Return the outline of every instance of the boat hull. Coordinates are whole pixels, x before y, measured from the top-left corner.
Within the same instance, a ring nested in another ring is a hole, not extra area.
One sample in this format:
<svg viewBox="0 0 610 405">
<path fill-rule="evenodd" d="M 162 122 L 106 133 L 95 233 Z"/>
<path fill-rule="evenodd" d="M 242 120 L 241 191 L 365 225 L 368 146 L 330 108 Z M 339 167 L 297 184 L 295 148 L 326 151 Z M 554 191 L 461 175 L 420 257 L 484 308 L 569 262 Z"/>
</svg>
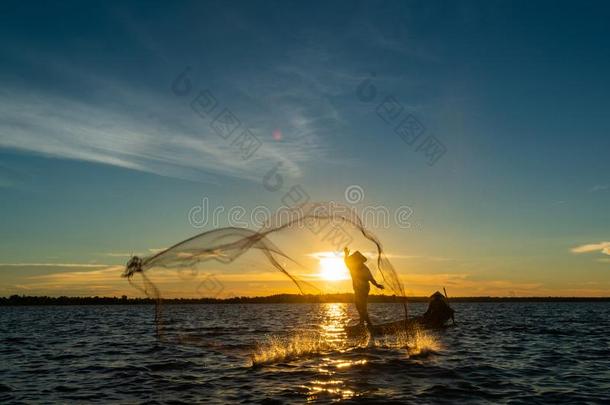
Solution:
<svg viewBox="0 0 610 405">
<path fill-rule="evenodd" d="M 423 321 L 422 317 L 418 317 L 407 320 L 404 319 L 387 323 L 377 324 L 372 326 L 372 333 L 376 336 L 394 334 L 420 327 L 428 327 Z M 369 332 L 367 328 L 362 324 L 347 326 L 344 329 L 347 337 L 351 337 L 366 336 Z"/>
</svg>

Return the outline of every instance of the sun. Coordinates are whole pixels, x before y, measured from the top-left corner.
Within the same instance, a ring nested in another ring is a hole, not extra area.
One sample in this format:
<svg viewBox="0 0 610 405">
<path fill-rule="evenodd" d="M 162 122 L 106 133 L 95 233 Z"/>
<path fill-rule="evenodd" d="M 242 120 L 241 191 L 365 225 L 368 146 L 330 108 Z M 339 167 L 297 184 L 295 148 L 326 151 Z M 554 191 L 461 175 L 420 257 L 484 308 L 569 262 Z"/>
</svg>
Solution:
<svg viewBox="0 0 610 405">
<path fill-rule="evenodd" d="M 333 254 L 327 254 L 323 255 L 320 255 L 319 259 L 320 267 L 320 272 L 319 274 L 322 279 L 329 281 L 335 281 L 346 280 L 350 278 L 349 272 L 345 264 L 342 256 L 337 256 Z"/>
</svg>

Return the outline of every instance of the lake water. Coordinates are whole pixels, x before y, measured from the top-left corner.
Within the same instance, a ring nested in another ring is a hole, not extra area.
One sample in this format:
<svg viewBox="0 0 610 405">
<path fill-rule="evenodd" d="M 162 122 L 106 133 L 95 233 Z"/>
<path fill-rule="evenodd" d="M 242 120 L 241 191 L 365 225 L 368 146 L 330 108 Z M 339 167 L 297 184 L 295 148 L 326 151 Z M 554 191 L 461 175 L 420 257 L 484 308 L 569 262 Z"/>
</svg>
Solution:
<svg viewBox="0 0 610 405">
<path fill-rule="evenodd" d="M 487 403 L 610 403 L 610 303 L 455 303 L 457 326 L 441 331 L 387 338 L 347 340 L 341 327 L 356 318 L 353 305 L 343 304 L 164 305 L 164 341 L 158 342 L 154 334 L 153 306 L 0 307 L 0 402 L 123 403 L 253 403 L 348 402 Z M 400 317 L 401 307 L 391 304 L 371 304 L 370 311 L 374 320 L 388 320 Z M 414 314 L 421 313 L 425 305 L 413 304 L 410 308 Z"/>
</svg>

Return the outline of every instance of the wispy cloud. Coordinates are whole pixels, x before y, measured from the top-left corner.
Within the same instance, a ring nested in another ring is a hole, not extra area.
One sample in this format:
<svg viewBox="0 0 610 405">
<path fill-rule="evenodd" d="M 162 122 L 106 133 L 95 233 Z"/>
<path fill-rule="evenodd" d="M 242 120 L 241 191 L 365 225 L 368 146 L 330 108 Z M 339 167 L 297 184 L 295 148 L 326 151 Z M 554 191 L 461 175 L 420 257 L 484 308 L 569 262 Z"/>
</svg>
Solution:
<svg viewBox="0 0 610 405">
<path fill-rule="evenodd" d="M 99 268 L 108 267 L 108 264 L 103 264 L 81 263 L 35 263 L 0 263 L 0 267 L 48 267 L 71 268 Z"/>
<path fill-rule="evenodd" d="M 110 257 L 123 258 L 127 258 L 132 256 L 133 255 L 137 255 L 140 253 L 128 253 L 114 252 L 110 252 L 108 253 L 104 253 L 104 255 Z"/>
<path fill-rule="evenodd" d="M 610 255 L 610 242 L 605 241 L 603 242 L 588 244 L 577 246 L 571 249 L 571 252 L 578 254 L 583 253 L 600 252 L 607 255 Z"/>
<path fill-rule="evenodd" d="M 444 257 L 429 256 L 407 255 L 403 254 L 386 252 L 384 254 L 386 258 L 391 259 L 403 259 L 407 260 L 414 259 L 419 259 L 431 261 L 452 261 L 455 259 Z M 322 251 L 320 252 L 316 252 L 308 253 L 307 256 L 317 259 L 323 258 L 334 257 L 343 257 L 343 253 L 340 253 L 332 251 Z M 360 252 L 365 256 L 370 259 L 376 259 L 377 255 L 377 252 L 371 251 L 364 251 Z"/>
<path fill-rule="evenodd" d="M 592 186 L 589 191 L 592 192 L 596 192 L 610 190 L 610 185 L 606 184 L 600 184 Z"/>
<path fill-rule="evenodd" d="M 104 281 L 121 280 L 119 276 L 124 270 L 124 266 L 112 266 L 104 265 L 102 269 L 96 270 L 64 272 L 59 272 L 50 274 L 31 276 L 27 278 L 34 280 L 51 280 L 65 282 L 81 282 Z"/>
<path fill-rule="evenodd" d="M 23 86 L 4 87 L 0 92 L 0 147 L 25 151 L 52 157 L 88 161 L 167 176 L 200 181 L 216 181 L 217 174 L 256 181 L 269 169 L 269 162 L 281 162 L 288 175 L 301 176 L 301 165 L 316 156 L 315 149 L 320 140 L 316 138 L 310 147 L 293 147 L 294 137 L 278 142 L 272 141 L 271 130 L 258 123 L 266 118 L 247 110 L 249 106 L 237 105 L 244 108 L 234 112 L 246 127 L 250 127 L 263 144 L 250 159 L 244 160 L 236 146 L 216 135 L 210 125 L 211 120 L 203 119 L 190 109 L 189 100 L 176 98 L 166 86 L 174 78 L 168 77 L 167 82 L 157 86 L 167 92 L 157 92 L 136 87 L 132 85 L 68 69 L 85 88 L 105 89 L 89 96 L 30 89 Z M 222 103 L 235 109 L 228 99 Z"/>
<path fill-rule="evenodd" d="M 548 296 L 552 295 L 577 296 L 608 296 L 608 284 L 590 281 L 559 286 L 552 286 L 526 280 L 486 279 L 467 273 L 426 273 L 399 274 L 405 285 L 409 296 L 423 296 L 446 287 L 450 296 Z M 63 271 L 40 275 L 29 276 L 10 286 L 0 286 L 0 292 L 13 293 L 19 291 L 29 294 L 72 295 L 141 295 L 138 291 L 121 277 L 124 267 L 118 265 L 79 271 Z M 262 295 L 285 292 L 296 293 L 294 285 L 285 275 L 275 271 L 252 274 L 247 272 L 229 273 L 216 272 L 214 276 L 229 296 L 240 295 Z M 199 297 L 205 295 L 205 291 L 197 291 L 199 285 L 208 278 L 209 273 L 199 272 L 181 272 L 159 268 L 152 274 L 154 282 L 160 287 L 165 297 Z M 351 292 L 351 284 L 350 280 L 334 283 L 332 287 L 326 288 L 318 279 L 315 285 L 322 288 L 321 292 Z"/>
<path fill-rule="evenodd" d="M 34 275 L 26 277 L 19 282 L 5 289 L 11 293 L 18 291 L 29 294 L 39 295 L 43 294 L 58 295 L 90 295 L 115 296 L 123 294 L 131 294 L 138 293 L 120 276 L 124 270 L 124 266 L 110 266 L 106 265 L 102 268 L 93 269 L 78 271 L 63 271 L 40 275 Z"/>
<path fill-rule="evenodd" d="M 530 282 L 526 280 L 490 279 L 485 279 L 469 273 L 413 273 L 401 276 L 409 295 L 427 295 L 436 290 L 442 290 L 443 286 L 447 288 L 449 296 L 539 296 L 562 295 L 598 296 L 606 293 L 601 289 L 584 289 L 578 290 L 574 289 L 550 287 L 538 282 Z"/>
</svg>

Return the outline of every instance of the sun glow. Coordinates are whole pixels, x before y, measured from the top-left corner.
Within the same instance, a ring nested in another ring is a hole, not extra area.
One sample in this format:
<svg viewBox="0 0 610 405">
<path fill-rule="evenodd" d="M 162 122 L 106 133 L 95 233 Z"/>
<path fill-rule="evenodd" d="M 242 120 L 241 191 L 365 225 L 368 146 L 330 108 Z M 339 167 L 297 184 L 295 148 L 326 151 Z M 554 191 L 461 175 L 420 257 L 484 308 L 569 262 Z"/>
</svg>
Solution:
<svg viewBox="0 0 610 405">
<path fill-rule="evenodd" d="M 322 279 L 329 281 L 335 281 L 346 280 L 350 278 L 349 272 L 345 264 L 342 256 L 337 255 L 333 253 L 327 253 L 321 254 L 318 257 L 320 265 L 320 272 L 319 274 Z"/>
</svg>

